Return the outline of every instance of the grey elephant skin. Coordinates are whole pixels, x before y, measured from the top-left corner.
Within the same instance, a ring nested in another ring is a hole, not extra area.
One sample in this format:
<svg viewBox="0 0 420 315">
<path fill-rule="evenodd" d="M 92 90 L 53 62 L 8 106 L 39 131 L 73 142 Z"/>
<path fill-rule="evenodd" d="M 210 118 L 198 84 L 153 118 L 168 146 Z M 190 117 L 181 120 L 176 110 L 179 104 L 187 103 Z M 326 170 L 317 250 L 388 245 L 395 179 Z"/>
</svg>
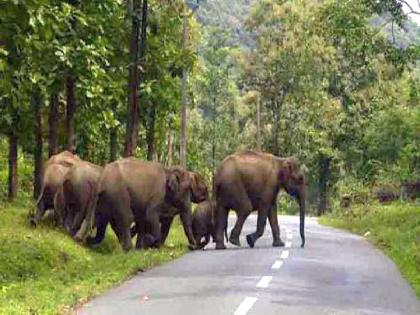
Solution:
<svg viewBox="0 0 420 315">
<path fill-rule="evenodd" d="M 166 203 L 164 207 L 160 210 L 160 214 L 159 218 L 161 230 L 161 239 L 159 244 L 155 244 L 155 247 L 159 247 L 164 244 L 168 236 L 170 228 L 174 219 L 178 215 L 182 215 L 184 209 L 178 208 Z M 204 178 L 201 174 L 197 172 L 189 171 L 191 200 L 191 202 L 196 203 L 201 203 L 208 199 L 208 189 Z M 136 225 L 131 228 L 131 236 L 133 237 L 138 234 L 137 231 L 137 227 Z M 184 229 L 184 231 L 188 239 L 188 231 Z M 150 231 L 145 232 L 150 234 Z"/>
<path fill-rule="evenodd" d="M 305 244 L 304 226 L 305 216 L 306 180 L 305 174 L 298 159 L 293 157 L 281 158 L 268 153 L 251 151 L 246 151 L 233 154 L 225 158 L 218 167 L 215 176 L 216 220 L 216 249 L 224 249 L 223 230 L 230 209 L 234 209 L 238 217 L 229 239 L 232 244 L 240 246 L 239 237 L 244 223 L 249 214 L 254 210 L 258 210 L 257 231 L 247 236 L 247 241 L 250 247 L 254 247 L 255 242 L 263 235 L 268 216 L 273 236 L 273 246 L 281 246 L 285 244 L 281 241 L 276 209 L 277 195 L 282 188 L 297 200 L 300 208 L 300 233 L 302 241 L 301 246 Z"/>
<path fill-rule="evenodd" d="M 51 156 L 44 166 L 43 170 L 41 191 L 36 203 L 36 211 L 34 216 L 30 219 L 30 223 L 35 227 L 48 209 L 54 209 L 55 218 L 58 224 L 62 224 L 63 219 L 63 215 L 60 211 L 57 205 L 57 193 L 60 189 L 66 175 L 72 166 L 82 161 L 77 155 L 75 155 L 68 151 L 63 151 L 61 153 Z"/>
<path fill-rule="evenodd" d="M 207 200 L 198 204 L 196 209 L 193 214 L 192 225 L 193 234 L 197 245 L 201 248 L 204 248 L 210 241 L 210 236 L 214 242 L 215 240 L 216 224 L 215 220 L 216 204 L 216 200 Z M 227 221 L 224 230 L 226 239 L 228 239 L 227 234 Z"/>
<path fill-rule="evenodd" d="M 97 187 L 103 167 L 84 161 L 80 161 L 72 166 L 64 177 L 63 183 L 57 193 L 57 206 L 63 214 L 64 226 L 69 233 L 78 241 L 83 241 L 90 230 L 93 223 L 94 215 L 94 204 L 96 197 Z"/>
<path fill-rule="evenodd" d="M 95 215 L 96 227 L 96 236 L 86 238 L 89 245 L 99 244 L 103 239 L 109 222 L 124 250 L 132 249 L 130 226 L 134 221 L 138 235 L 136 246 L 138 248 L 157 247 L 161 242 L 161 229 L 160 218 L 163 210 L 172 207 L 180 209 L 181 220 L 191 248 L 196 247 L 191 228 L 191 180 L 189 172 L 177 167 L 166 169 L 159 163 L 143 161 L 132 158 L 126 158 L 114 162 L 107 165 L 101 175 L 98 186 Z"/>
</svg>

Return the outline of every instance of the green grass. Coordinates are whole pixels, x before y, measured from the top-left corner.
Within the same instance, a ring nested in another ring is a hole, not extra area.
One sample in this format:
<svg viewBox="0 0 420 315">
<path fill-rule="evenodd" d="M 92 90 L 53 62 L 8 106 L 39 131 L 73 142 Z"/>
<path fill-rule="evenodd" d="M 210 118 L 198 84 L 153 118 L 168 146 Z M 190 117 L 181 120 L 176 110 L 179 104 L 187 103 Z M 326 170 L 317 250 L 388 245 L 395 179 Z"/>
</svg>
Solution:
<svg viewBox="0 0 420 315">
<path fill-rule="evenodd" d="M 174 225 L 165 246 L 159 250 L 133 251 L 126 253 L 122 251 L 111 229 L 108 228 L 106 239 L 95 251 L 77 244 L 61 230 L 52 227 L 51 223 L 46 222 L 34 229 L 27 225 L 27 213 L 32 204 L 26 200 L 19 203 L 0 206 L 0 314 L 59 314 L 68 313 L 75 305 L 85 302 L 89 298 L 101 293 L 130 277 L 140 270 L 144 270 L 176 258 L 187 251 L 186 240 L 179 222 Z"/>
<path fill-rule="evenodd" d="M 374 244 L 381 249 L 396 263 L 402 274 L 412 286 L 418 296 L 420 297 L 420 204 L 398 203 L 400 202 L 387 205 L 367 205 L 354 207 L 344 215 L 339 215 L 320 218 L 320 223 L 339 228 L 343 228 L 361 235 L 365 235 Z"/>
</svg>

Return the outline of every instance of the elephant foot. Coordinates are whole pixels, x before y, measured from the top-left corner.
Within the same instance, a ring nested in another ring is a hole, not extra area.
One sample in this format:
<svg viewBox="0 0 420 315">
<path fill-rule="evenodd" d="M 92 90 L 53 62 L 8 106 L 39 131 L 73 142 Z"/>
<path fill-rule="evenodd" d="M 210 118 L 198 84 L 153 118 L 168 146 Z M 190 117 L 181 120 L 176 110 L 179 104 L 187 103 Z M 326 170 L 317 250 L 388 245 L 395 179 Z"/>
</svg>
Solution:
<svg viewBox="0 0 420 315">
<path fill-rule="evenodd" d="M 217 250 L 221 250 L 226 249 L 226 246 L 222 243 L 217 243 L 216 241 L 216 244 L 215 249 Z"/>
<path fill-rule="evenodd" d="M 229 242 L 234 245 L 240 247 L 241 245 L 239 239 L 239 237 L 232 237 L 232 234 L 229 239 Z"/>
<path fill-rule="evenodd" d="M 249 247 L 254 248 L 255 242 L 255 238 L 254 240 L 253 234 L 250 234 L 246 236 L 247 244 L 248 242 Z"/>
<path fill-rule="evenodd" d="M 196 250 L 201 249 L 204 248 L 199 245 L 193 244 L 189 244 L 188 247 L 190 250 Z"/>
<path fill-rule="evenodd" d="M 37 222 L 35 218 L 33 218 L 33 217 L 29 219 L 29 223 L 32 227 L 36 227 L 37 226 Z"/>
<path fill-rule="evenodd" d="M 157 240 L 150 234 L 145 234 L 142 241 L 143 248 L 148 248 L 152 247 L 156 244 Z"/>
<path fill-rule="evenodd" d="M 86 244 L 89 246 L 93 246 L 98 244 L 98 242 L 97 242 L 95 237 L 87 237 L 86 240 Z"/>
<path fill-rule="evenodd" d="M 80 243 L 83 243 L 83 237 L 77 233 L 74 235 L 73 234 L 73 238 L 76 242 Z"/>
<path fill-rule="evenodd" d="M 281 247 L 285 246 L 284 242 L 280 239 L 276 240 L 274 240 L 272 246 L 275 247 Z"/>
</svg>

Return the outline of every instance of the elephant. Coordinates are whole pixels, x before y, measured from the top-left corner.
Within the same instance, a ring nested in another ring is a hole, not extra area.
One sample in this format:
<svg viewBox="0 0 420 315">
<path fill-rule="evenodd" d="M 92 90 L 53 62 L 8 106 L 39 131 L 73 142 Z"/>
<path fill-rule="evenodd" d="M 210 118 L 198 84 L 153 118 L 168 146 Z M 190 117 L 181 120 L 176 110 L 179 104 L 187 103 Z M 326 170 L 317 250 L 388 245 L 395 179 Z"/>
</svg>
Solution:
<svg viewBox="0 0 420 315">
<path fill-rule="evenodd" d="M 192 223 L 192 229 L 193 233 L 196 243 L 199 247 L 204 248 L 208 244 L 210 240 L 210 235 L 215 242 L 215 218 L 216 204 L 215 200 L 207 200 L 198 204 L 196 209 L 193 214 Z M 227 232 L 227 221 L 225 224 L 225 234 L 226 240 L 228 239 Z M 201 241 L 204 236 L 204 242 Z"/>
<path fill-rule="evenodd" d="M 188 172 L 179 167 L 164 168 L 161 164 L 154 162 L 142 161 L 131 157 L 118 160 L 107 165 L 101 175 L 98 185 L 95 216 L 96 226 L 96 236 L 87 238 L 88 245 L 94 245 L 99 243 L 103 240 L 107 224 L 110 223 L 123 249 L 127 251 L 132 248 L 130 226 L 134 220 L 138 234 L 136 248 L 154 247 L 161 242 L 161 228 L 159 219 L 162 210 L 170 206 L 181 209 L 181 218 L 191 249 L 196 249 L 191 226 L 191 178 Z"/>
<path fill-rule="evenodd" d="M 75 240 L 82 241 L 86 235 L 88 228 L 89 222 L 85 219 L 87 215 L 87 210 L 94 207 L 90 204 L 95 201 L 97 185 L 101 174 L 104 169 L 100 166 L 84 161 L 73 165 L 64 177 L 63 183 L 57 193 L 57 206 L 63 214 L 64 226 L 66 229 Z"/>
<path fill-rule="evenodd" d="M 191 198 L 191 202 L 195 203 L 199 203 L 203 202 L 208 199 L 208 191 L 207 186 L 205 180 L 203 176 L 197 172 L 190 171 L 188 172 L 191 184 L 190 188 Z M 181 214 L 183 210 L 172 206 L 169 204 L 165 204 L 165 207 L 160 210 L 160 214 L 159 218 L 161 230 L 161 239 L 159 244 L 155 244 L 157 248 L 164 244 L 168 236 L 170 228 L 174 219 L 176 215 Z M 131 229 L 131 236 L 134 237 L 137 233 L 137 227 L 133 226 Z M 184 231 L 188 239 L 187 231 Z"/>
<path fill-rule="evenodd" d="M 294 157 L 281 158 L 266 152 L 244 151 L 230 155 L 223 160 L 216 171 L 215 178 L 216 218 L 216 249 L 224 249 L 223 234 L 223 226 L 226 221 L 229 209 L 234 209 L 238 216 L 236 223 L 231 233 L 229 240 L 232 244 L 240 246 L 239 237 L 245 220 L 253 210 L 258 210 L 257 232 L 247 235 L 248 246 L 253 247 L 257 239 L 263 235 L 268 215 L 273 235 L 273 246 L 283 246 L 284 244 L 281 240 L 275 205 L 279 191 L 283 188 L 286 192 L 297 200 L 300 210 L 300 223 L 301 247 L 305 246 L 305 237 L 304 233 L 306 198 L 306 177 L 298 159 Z"/>
<path fill-rule="evenodd" d="M 62 224 L 63 215 L 59 210 L 57 206 L 57 193 L 60 188 L 67 173 L 72 166 L 82 161 L 77 155 L 75 155 L 68 151 L 63 151 L 61 153 L 51 156 L 44 166 L 44 172 L 43 170 L 41 191 L 36 203 L 36 211 L 35 215 L 31 217 L 30 222 L 35 227 L 44 215 L 46 210 L 53 208 L 55 211 L 55 217 L 57 224 Z"/>
</svg>

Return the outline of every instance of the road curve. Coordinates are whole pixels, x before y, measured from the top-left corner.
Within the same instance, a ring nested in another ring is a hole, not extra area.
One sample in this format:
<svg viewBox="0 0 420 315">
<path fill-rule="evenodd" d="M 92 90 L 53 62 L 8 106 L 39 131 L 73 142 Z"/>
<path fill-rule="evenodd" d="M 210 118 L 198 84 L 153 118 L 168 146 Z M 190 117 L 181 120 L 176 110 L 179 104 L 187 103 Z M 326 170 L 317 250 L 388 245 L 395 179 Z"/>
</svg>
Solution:
<svg viewBox="0 0 420 315">
<path fill-rule="evenodd" d="M 387 314 L 416 315 L 420 314 L 420 301 L 400 274 L 393 262 L 367 242 L 364 238 L 339 230 L 319 225 L 315 219 L 307 218 L 306 230 L 307 240 L 305 249 L 301 249 L 297 217 L 279 216 L 282 240 L 290 242 L 290 248 L 271 248 L 271 230 L 266 230 L 264 237 L 257 242 L 255 249 L 248 249 L 245 240 L 245 235 L 255 230 L 257 217 L 253 215 L 248 218 L 242 233 L 242 248 L 230 247 L 223 251 L 215 251 L 213 243 L 204 251 L 191 252 L 172 262 L 140 274 L 116 288 L 94 299 L 75 312 L 80 315 L 134 314 L 209 315 L 223 314 L 250 315 L 262 314 L 266 315 L 283 314 L 310 315 L 327 314 L 342 315 L 346 314 L 369 315 Z M 229 227 L 233 227 L 235 217 L 229 219 Z"/>
</svg>

